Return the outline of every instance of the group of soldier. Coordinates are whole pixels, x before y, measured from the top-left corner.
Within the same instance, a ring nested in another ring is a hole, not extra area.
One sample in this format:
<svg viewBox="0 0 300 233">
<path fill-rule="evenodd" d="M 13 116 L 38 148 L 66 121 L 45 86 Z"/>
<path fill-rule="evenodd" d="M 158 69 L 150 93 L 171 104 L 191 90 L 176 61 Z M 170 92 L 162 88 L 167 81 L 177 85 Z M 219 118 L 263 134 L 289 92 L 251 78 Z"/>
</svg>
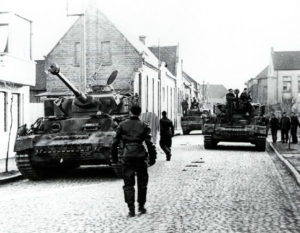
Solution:
<svg viewBox="0 0 300 233">
<path fill-rule="evenodd" d="M 239 90 L 237 89 L 236 88 L 233 92 L 233 89 L 228 89 L 228 93 L 226 95 L 226 103 L 227 117 L 227 121 L 231 123 L 232 123 L 232 117 L 233 111 L 242 108 L 243 111 L 245 115 L 250 116 L 252 113 L 252 109 L 251 102 L 252 100 L 250 95 L 247 90 L 247 88 L 244 88 L 243 92 L 242 92 L 239 97 Z"/>
<path fill-rule="evenodd" d="M 187 98 L 183 100 L 181 104 L 182 106 L 183 116 L 186 116 L 187 114 L 187 112 L 189 108 L 189 99 L 187 96 Z M 199 102 L 194 96 L 193 98 L 190 105 L 190 109 L 199 109 L 200 107 Z"/>
<path fill-rule="evenodd" d="M 266 119 L 266 124 L 271 130 L 272 137 L 273 143 L 277 143 L 277 131 L 280 130 L 281 132 L 281 143 L 285 143 L 289 142 L 289 134 L 291 135 L 292 143 L 296 144 L 297 143 L 298 143 L 297 133 L 297 129 L 300 125 L 299 120 L 297 116 L 294 112 L 291 112 L 290 117 L 287 116 L 286 112 L 283 112 L 281 117 L 279 120 L 272 112 L 270 120 Z"/>
</svg>

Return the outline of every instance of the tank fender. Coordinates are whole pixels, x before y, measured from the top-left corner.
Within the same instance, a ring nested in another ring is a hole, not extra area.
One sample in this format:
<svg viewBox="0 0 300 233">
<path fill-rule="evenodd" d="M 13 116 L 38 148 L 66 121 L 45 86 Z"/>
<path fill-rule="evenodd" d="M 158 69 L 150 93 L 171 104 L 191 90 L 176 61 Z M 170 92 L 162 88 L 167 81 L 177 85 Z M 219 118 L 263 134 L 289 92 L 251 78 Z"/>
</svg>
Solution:
<svg viewBox="0 0 300 233">
<path fill-rule="evenodd" d="M 14 147 L 14 152 L 17 152 L 29 149 L 32 149 L 36 141 L 36 137 L 38 136 L 33 135 L 30 135 L 26 136 L 21 136 L 16 139 Z"/>
</svg>

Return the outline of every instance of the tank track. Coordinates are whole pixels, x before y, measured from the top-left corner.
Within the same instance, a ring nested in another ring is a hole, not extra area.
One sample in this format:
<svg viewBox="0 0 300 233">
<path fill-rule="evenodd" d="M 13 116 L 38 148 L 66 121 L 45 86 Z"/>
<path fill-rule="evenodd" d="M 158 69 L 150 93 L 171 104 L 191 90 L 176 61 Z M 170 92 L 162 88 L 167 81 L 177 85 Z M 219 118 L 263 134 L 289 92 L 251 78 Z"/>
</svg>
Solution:
<svg viewBox="0 0 300 233">
<path fill-rule="evenodd" d="M 256 150 L 261 151 L 265 151 L 266 149 L 266 139 L 264 138 L 259 138 L 258 140 L 257 138 L 256 145 Z"/>
<path fill-rule="evenodd" d="M 204 138 L 204 148 L 207 149 L 212 149 L 216 147 L 216 142 L 211 138 L 213 137 L 209 135 L 205 135 Z"/>
<path fill-rule="evenodd" d="M 29 152 L 22 154 L 16 154 L 15 159 L 17 167 L 21 174 L 26 178 L 30 180 L 40 180 L 44 178 L 46 178 L 45 177 L 42 171 L 34 166 L 31 161 L 31 153 Z"/>
</svg>

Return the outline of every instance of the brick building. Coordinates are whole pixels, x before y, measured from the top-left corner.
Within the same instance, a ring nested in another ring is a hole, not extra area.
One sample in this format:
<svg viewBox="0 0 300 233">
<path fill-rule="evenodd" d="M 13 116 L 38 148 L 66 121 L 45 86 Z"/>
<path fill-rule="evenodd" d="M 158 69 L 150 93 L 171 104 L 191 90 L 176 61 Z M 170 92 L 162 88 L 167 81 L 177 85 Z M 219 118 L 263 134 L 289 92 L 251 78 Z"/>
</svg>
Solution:
<svg viewBox="0 0 300 233">
<path fill-rule="evenodd" d="M 32 37 L 32 22 L 29 20 L 21 16 L 11 12 L 0 12 L 0 136 L 1 140 L 0 147 L 0 159 L 5 157 L 8 150 L 9 156 L 13 156 L 13 150 L 17 129 L 19 125 L 29 122 L 30 115 L 29 94 L 29 86 L 35 86 L 35 64 L 32 58 L 31 35 Z M 9 150 L 8 147 L 8 142 L 10 141 Z"/>
<path fill-rule="evenodd" d="M 45 69 L 53 62 L 57 63 L 66 77 L 80 90 L 88 90 L 93 85 L 100 84 L 104 84 L 112 71 L 118 70 L 118 77 L 113 85 L 116 91 L 123 93 L 129 92 L 140 94 L 142 110 L 144 112 L 151 111 L 159 115 L 159 104 L 158 100 L 160 83 L 159 76 L 159 64 L 158 60 L 151 52 L 143 42 L 144 38 L 140 38 L 140 40 L 122 32 L 95 7 L 88 7 L 84 16 L 79 17 L 75 22 L 49 53 L 45 59 Z M 54 76 L 47 74 L 46 95 L 67 94 L 68 91 L 61 81 Z M 85 22 L 85 62 L 83 70 L 82 55 L 82 44 L 83 22 Z M 83 78 L 83 72 L 87 74 Z"/>
</svg>

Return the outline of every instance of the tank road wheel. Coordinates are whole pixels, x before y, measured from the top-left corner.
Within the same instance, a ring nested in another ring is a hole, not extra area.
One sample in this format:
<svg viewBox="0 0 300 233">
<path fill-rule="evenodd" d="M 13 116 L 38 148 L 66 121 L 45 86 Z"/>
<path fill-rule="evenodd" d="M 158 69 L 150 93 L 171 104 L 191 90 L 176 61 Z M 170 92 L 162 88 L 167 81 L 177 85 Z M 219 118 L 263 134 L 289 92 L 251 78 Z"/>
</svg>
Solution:
<svg viewBox="0 0 300 233">
<path fill-rule="evenodd" d="M 207 149 L 212 149 L 216 147 L 217 143 L 217 142 L 213 140 L 212 136 L 208 135 L 207 135 L 205 136 L 204 137 L 204 148 Z"/>
<path fill-rule="evenodd" d="M 33 152 L 27 151 L 28 152 L 24 152 L 24 154 L 16 154 L 15 158 L 17 167 L 21 174 L 26 178 L 30 180 L 41 180 L 46 178 L 46 171 L 45 171 L 41 168 L 39 168 L 32 163 L 31 158 Z"/>
<path fill-rule="evenodd" d="M 266 147 L 266 138 L 258 138 L 255 144 L 256 145 L 256 149 L 259 151 L 265 151 Z"/>
<path fill-rule="evenodd" d="M 120 164 L 114 164 L 113 163 L 112 168 L 117 178 L 123 178 L 123 172 L 122 165 Z"/>
</svg>

